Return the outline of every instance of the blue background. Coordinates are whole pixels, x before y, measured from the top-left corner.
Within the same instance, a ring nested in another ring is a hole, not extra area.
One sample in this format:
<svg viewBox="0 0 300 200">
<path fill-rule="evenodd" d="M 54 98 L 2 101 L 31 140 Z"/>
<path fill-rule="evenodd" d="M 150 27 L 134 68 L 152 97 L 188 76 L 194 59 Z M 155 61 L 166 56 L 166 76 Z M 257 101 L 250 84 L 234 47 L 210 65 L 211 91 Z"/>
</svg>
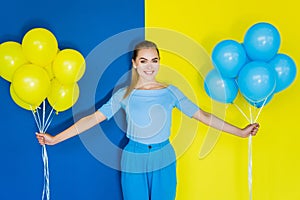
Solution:
<svg viewBox="0 0 300 200">
<path fill-rule="evenodd" d="M 127 30 L 144 27 L 144 0 L 136 0 L 124 1 L 120 0 L 110 1 L 87 0 L 83 1 L 57 0 L 46 1 L 34 0 L 24 1 L 16 0 L 2 2 L 0 16 L 0 43 L 11 41 L 21 42 L 25 33 L 31 29 L 37 27 L 47 28 L 56 36 L 60 49 L 71 48 L 80 51 L 85 57 L 101 42 L 114 35 Z M 29 199 L 41 199 L 43 186 L 43 164 L 41 154 L 41 148 L 35 137 L 36 127 L 32 113 L 17 106 L 10 97 L 9 90 L 10 83 L 0 77 L 0 124 L 1 128 L 0 151 L 0 200 Z M 123 199 L 120 185 L 120 172 L 105 165 L 92 156 L 82 143 L 79 137 L 74 137 L 57 145 L 48 147 L 50 178 L 50 187 L 51 199 L 60 200 L 76 200 Z M 117 58 L 105 71 L 104 76 L 101 77 L 95 98 L 96 109 L 109 98 L 113 89 L 121 76 L 130 69 L 130 52 Z M 52 134 L 56 134 L 73 124 L 73 114 L 71 109 L 54 116 L 48 132 Z M 126 142 L 123 131 L 115 123 L 113 119 L 102 124 L 104 131 L 113 143 L 123 147 Z M 132 37 L 132 41 L 129 38 L 128 43 L 143 38 L 144 34 L 142 30 Z M 84 90 L 89 89 L 82 86 L 83 82 L 89 78 L 86 73 L 78 85 Z M 85 114 L 93 111 L 88 104 Z M 87 62 L 87 72 L 91 69 Z M 110 48 L 118 48 L 117 44 Z M 101 54 L 98 60 L 101 64 Z M 87 91 L 81 91 L 82 95 Z"/>
</svg>

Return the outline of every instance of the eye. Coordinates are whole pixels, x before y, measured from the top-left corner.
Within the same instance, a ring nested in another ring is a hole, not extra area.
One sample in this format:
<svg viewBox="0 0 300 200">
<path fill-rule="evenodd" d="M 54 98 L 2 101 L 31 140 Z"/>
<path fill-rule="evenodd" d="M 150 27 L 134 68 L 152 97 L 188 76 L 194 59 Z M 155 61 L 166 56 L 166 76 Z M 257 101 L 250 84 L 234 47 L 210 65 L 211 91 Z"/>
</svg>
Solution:
<svg viewBox="0 0 300 200">
<path fill-rule="evenodd" d="M 158 63 L 159 61 L 160 60 L 156 58 L 151 61 L 154 63 Z"/>
</svg>

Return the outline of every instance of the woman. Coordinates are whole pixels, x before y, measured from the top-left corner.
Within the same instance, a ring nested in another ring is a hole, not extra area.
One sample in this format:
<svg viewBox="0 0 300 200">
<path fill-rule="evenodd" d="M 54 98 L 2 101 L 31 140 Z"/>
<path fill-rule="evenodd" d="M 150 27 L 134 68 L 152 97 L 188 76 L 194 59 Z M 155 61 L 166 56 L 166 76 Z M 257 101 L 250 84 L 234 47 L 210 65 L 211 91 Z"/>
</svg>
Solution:
<svg viewBox="0 0 300 200">
<path fill-rule="evenodd" d="M 131 84 L 127 87 L 119 90 L 112 96 L 110 100 L 94 113 L 81 119 L 69 128 L 55 136 L 40 133 L 36 135 L 40 144 L 53 145 L 79 134 L 107 119 L 109 119 L 121 108 L 125 109 L 127 124 L 127 137 L 130 139 L 123 152 L 121 164 L 122 172 L 122 177 L 121 177 L 123 196 L 125 200 L 157 200 L 162 199 L 167 200 L 171 200 L 175 199 L 176 191 L 176 157 L 172 146 L 169 142 L 172 109 L 176 107 L 188 116 L 210 126 L 228 133 L 244 138 L 257 133 L 259 126 L 258 124 L 251 124 L 242 129 L 223 121 L 215 116 L 202 110 L 192 102 L 176 87 L 172 85 L 165 85 L 158 82 L 155 78 L 160 66 L 160 57 L 158 48 L 153 42 L 147 41 L 143 41 L 135 46 L 132 58 L 132 77 Z"/>
</svg>

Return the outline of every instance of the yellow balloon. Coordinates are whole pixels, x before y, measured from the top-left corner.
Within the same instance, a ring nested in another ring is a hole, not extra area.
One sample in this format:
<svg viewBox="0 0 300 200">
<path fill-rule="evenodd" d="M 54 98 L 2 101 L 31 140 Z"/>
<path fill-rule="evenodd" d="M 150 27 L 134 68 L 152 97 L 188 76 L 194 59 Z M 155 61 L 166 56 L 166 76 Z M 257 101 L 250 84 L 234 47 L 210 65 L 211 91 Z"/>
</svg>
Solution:
<svg viewBox="0 0 300 200">
<path fill-rule="evenodd" d="M 12 81 L 13 76 L 15 72 L 20 66 L 30 62 L 25 58 L 25 57 L 23 53 L 21 44 L 13 41 L 9 41 L 2 43 L 0 47 L 0 75 L 6 80 L 10 82 Z"/>
<path fill-rule="evenodd" d="M 51 82 L 51 89 L 49 94 L 47 98 L 49 103 L 53 108 L 54 109 L 59 112 L 64 111 L 70 108 L 77 102 L 79 95 L 79 87 L 77 83 L 66 85 L 61 84 L 58 80 L 54 79 Z"/>
<path fill-rule="evenodd" d="M 42 28 L 34 28 L 27 32 L 23 38 L 22 43 L 23 51 L 27 59 L 32 63 L 41 66 L 45 66 L 51 63 L 54 59 L 57 54 L 58 47 L 58 43 L 55 37 L 49 30 Z"/>
<path fill-rule="evenodd" d="M 13 78 L 12 84 L 17 96 L 23 101 L 31 105 L 39 105 L 42 103 L 49 93 L 50 87 L 50 80 L 48 75 L 45 69 L 39 66 L 38 66 L 31 64 L 27 64 L 22 66 L 18 69 L 16 71 Z"/>
<path fill-rule="evenodd" d="M 51 81 L 54 77 L 53 70 L 52 69 L 53 63 L 50 64 L 46 66 L 44 66 L 44 68 L 47 72 L 50 79 Z"/>
<path fill-rule="evenodd" d="M 24 109 L 33 111 L 37 109 L 38 106 L 34 105 L 31 105 L 21 100 L 16 94 L 11 84 L 10 86 L 10 94 L 13 101 L 19 106 Z"/>
<path fill-rule="evenodd" d="M 59 52 L 54 60 L 52 69 L 55 77 L 58 80 L 63 84 L 72 84 L 78 81 L 83 75 L 85 71 L 86 66 L 85 65 L 85 60 L 81 53 L 73 49 L 64 49 Z"/>
<path fill-rule="evenodd" d="M 53 62 L 51 62 L 51 63 L 45 66 L 44 67 L 47 72 L 50 79 L 51 81 L 54 77 L 54 74 L 52 69 L 53 65 Z M 59 53 L 60 49 L 59 50 L 58 48 L 57 53 Z"/>
</svg>

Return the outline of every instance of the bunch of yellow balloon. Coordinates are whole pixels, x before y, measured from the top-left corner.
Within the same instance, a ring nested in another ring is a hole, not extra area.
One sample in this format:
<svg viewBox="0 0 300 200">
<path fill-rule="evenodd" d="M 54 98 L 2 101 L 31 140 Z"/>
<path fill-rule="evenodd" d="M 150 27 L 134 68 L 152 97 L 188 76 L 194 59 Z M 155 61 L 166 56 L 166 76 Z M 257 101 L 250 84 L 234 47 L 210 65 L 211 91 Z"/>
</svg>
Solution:
<svg viewBox="0 0 300 200">
<path fill-rule="evenodd" d="M 81 53 L 73 49 L 69 49 L 59 50 L 56 38 L 50 31 L 44 28 L 34 28 L 27 32 L 23 38 L 21 43 L 10 41 L 5 42 L 0 45 L 0 76 L 11 83 L 10 88 L 10 94 L 14 102 L 19 106 L 27 110 L 31 110 L 40 133 L 45 133 L 51 122 L 51 116 L 54 110 L 58 112 L 64 111 L 72 107 L 78 99 L 79 95 L 79 87 L 77 83 L 83 75 L 85 71 L 85 60 Z M 44 165 L 44 186 L 42 200 L 46 196 L 48 200 L 50 199 L 49 179 L 48 158 L 45 144 L 42 149 L 42 154 Z M 46 114 L 46 98 L 52 109 Z"/>
<path fill-rule="evenodd" d="M 16 104 L 25 109 L 35 111 L 46 98 L 53 109 L 59 112 L 66 110 L 73 106 L 79 98 L 79 88 L 77 82 L 83 75 L 85 70 L 85 61 L 81 53 L 73 49 L 65 49 L 60 51 L 58 47 L 58 43 L 54 35 L 48 30 L 44 28 L 34 28 L 27 32 L 23 38 L 22 44 L 11 41 L 5 42 L 0 45 L 0 76 L 11 83 L 10 93 L 13 100 Z"/>
</svg>

